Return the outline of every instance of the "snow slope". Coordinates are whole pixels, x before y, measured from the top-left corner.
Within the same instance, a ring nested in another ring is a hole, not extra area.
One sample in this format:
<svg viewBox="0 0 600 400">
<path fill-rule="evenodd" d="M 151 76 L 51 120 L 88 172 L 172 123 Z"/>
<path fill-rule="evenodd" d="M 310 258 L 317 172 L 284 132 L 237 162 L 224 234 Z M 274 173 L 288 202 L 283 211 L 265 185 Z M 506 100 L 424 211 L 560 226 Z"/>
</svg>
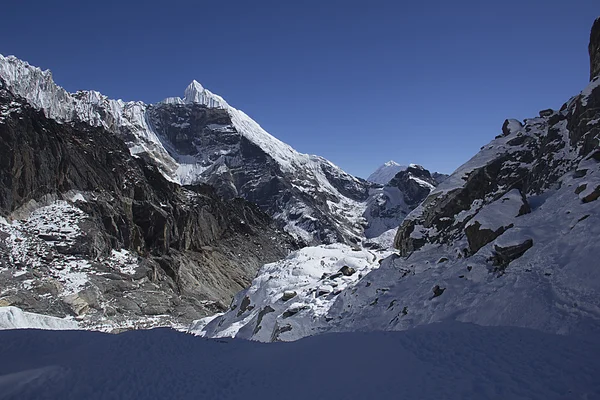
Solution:
<svg viewBox="0 0 600 400">
<path fill-rule="evenodd" d="M 60 318 L 27 312 L 23 312 L 20 308 L 10 306 L 8 307 L 0 307 L 0 330 L 13 329 L 39 329 L 62 330 L 71 330 L 78 329 L 78 325 L 76 321 L 66 318 Z"/>
<path fill-rule="evenodd" d="M 600 342 L 596 336 L 567 337 L 512 327 L 491 328 L 459 323 L 443 323 L 404 332 L 334 334 L 308 338 L 292 343 L 265 344 L 231 339 L 208 340 L 165 329 L 136 331 L 113 335 L 92 332 L 0 331 L 0 398 L 21 400 L 47 398 L 74 399 L 148 399 L 152 398 L 253 399 L 412 399 L 567 400 L 600 398 L 600 383 L 598 379 Z"/>
</svg>

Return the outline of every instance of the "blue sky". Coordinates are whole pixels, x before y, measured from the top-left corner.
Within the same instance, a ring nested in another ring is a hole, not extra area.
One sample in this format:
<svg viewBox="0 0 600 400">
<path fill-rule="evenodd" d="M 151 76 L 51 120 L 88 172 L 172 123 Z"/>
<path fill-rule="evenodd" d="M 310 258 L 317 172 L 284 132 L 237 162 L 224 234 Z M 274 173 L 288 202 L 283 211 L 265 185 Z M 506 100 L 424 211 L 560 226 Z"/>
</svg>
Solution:
<svg viewBox="0 0 600 400">
<path fill-rule="evenodd" d="M 364 177 L 389 158 L 402 163 L 419 163 L 434 171 L 451 172 L 499 133 L 504 119 L 533 117 L 543 108 L 557 108 L 587 85 L 589 65 L 587 50 L 590 26 L 600 13 L 598 0 L 556 1 L 399 1 L 233 1 L 32 1 L 22 0 L 3 3 L 0 30 L 0 54 L 12 54 L 53 72 L 55 81 L 68 90 L 95 89 L 113 98 L 152 102 L 180 94 L 193 78 L 251 116 L 269 132 L 302 152 L 323 155 L 349 172 Z"/>
</svg>

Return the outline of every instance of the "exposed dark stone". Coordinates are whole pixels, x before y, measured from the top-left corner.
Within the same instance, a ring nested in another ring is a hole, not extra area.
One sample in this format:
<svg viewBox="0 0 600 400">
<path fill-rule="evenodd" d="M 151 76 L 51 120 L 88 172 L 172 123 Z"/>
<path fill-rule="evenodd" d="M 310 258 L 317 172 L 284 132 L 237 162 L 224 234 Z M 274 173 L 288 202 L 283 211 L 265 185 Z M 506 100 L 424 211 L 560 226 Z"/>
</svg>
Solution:
<svg viewBox="0 0 600 400">
<path fill-rule="evenodd" d="M 579 185 L 575 190 L 574 192 L 575 194 L 579 194 L 583 192 L 587 188 L 587 184 L 584 183 L 584 184 Z"/>
<path fill-rule="evenodd" d="M 287 324 L 280 327 L 276 325 L 276 327 L 271 338 L 271 342 L 276 342 L 280 341 L 279 336 L 283 333 L 288 332 L 292 330 L 292 326 L 288 324 Z"/>
<path fill-rule="evenodd" d="M 295 297 L 298 294 L 294 291 L 287 291 L 283 293 L 281 300 L 285 302 Z"/>
<path fill-rule="evenodd" d="M 253 332 L 253 335 L 257 333 L 261 328 L 261 323 L 264 316 L 275 311 L 273 308 L 267 305 L 259 312 L 255 328 Z"/>
<path fill-rule="evenodd" d="M 336 273 L 335 273 L 329 276 L 328 277 L 329 280 L 334 280 L 338 278 L 344 274 L 342 272 L 338 272 Z"/>
<path fill-rule="evenodd" d="M 595 22 L 591 30 L 590 37 L 589 49 L 590 63 L 590 82 L 595 77 L 600 75 L 600 17 L 595 20 Z"/>
<path fill-rule="evenodd" d="M 507 227 L 501 227 L 494 231 L 490 229 L 481 229 L 481 224 L 477 221 L 471 225 L 467 226 L 465 230 L 469 245 L 469 249 L 471 254 L 475 254 L 481 248 L 495 239 L 499 236 L 505 231 L 512 226 L 512 224 Z"/>
<path fill-rule="evenodd" d="M 502 129 L 502 136 L 507 136 L 511 133 L 509 129 L 509 127 L 511 120 L 506 119 L 503 124 Z M 519 123 L 521 126 L 522 128 L 522 125 L 523 124 Z M 513 123 L 514 121 L 514 120 L 512 121 Z"/>
<path fill-rule="evenodd" d="M 394 178 L 387 185 L 399 188 L 403 195 L 404 201 L 411 209 L 414 208 L 422 202 L 430 193 L 431 189 L 420 184 L 410 177 L 415 177 L 430 184 L 435 187 L 438 183 L 431 175 L 430 172 L 421 166 L 412 164 L 406 170 L 398 172 Z"/>
<path fill-rule="evenodd" d="M 582 202 L 584 203 L 588 203 L 594 201 L 596 201 L 600 196 L 600 185 L 599 185 L 590 193 L 582 198 Z"/>
<path fill-rule="evenodd" d="M 442 288 L 438 285 L 435 285 L 433 289 L 433 298 L 441 296 L 446 289 L 447 288 Z"/>
<path fill-rule="evenodd" d="M 364 215 L 368 222 L 365 234 L 367 238 L 377 237 L 387 230 L 397 227 L 411 210 L 417 207 L 429 194 L 434 187 L 447 178 L 447 175 L 434 173 L 433 175 L 420 165 L 412 164 L 405 169 L 399 172 L 382 188 L 374 190 L 368 202 Z"/>
<path fill-rule="evenodd" d="M 494 244 L 494 252 L 493 261 L 494 265 L 498 267 L 503 270 L 511 262 L 519 258 L 529 249 L 533 246 L 533 239 L 525 239 L 524 241 L 518 244 L 512 246 L 502 247 Z"/>
<path fill-rule="evenodd" d="M 344 266 L 338 271 L 340 272 L 345 276 L 350 276 L 352 275 L 357 271 L 353 268 L 348 266 Z"/>
<path fill-rule="evenodd" d="M 240 303 L 240 308 L 238 311 L 237 315 L 238 317 L 242 315 L 243 313 L 247 311 L 251 303 L 250 298 L 247 296 L 245 296 L 242 300 L 241 305 Z"/>
</svg>

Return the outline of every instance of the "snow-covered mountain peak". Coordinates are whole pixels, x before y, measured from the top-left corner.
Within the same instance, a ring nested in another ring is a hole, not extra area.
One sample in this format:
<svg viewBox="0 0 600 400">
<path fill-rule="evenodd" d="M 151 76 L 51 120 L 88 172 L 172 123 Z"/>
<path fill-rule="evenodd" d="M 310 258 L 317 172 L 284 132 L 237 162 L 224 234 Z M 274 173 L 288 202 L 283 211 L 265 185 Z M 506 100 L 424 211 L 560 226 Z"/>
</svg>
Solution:
<svg viewBox="0 0 600 400">
<path fill-rule="evenodd" d="M 184 102 L 189 103 L 200 102 L 199 100 L 201 95 L 205 92 L 205 88 L 197 81 L 193 80 L 187 87 L 184 92 Z"/>
<path fill-rule="evenodd" d="M 407 169 L 407 166 L 398 163 L 392 160 L 390 160 L 382 165 L 370 175 L 367 179 L 368 181 L 385 185 L 399 172 Z"/>
<path fill-rule="evenodd" d="M 212 108 L 227 108 L 228 106 L 227 102 L 220 96 L 216 95 L 203 87 L 197 80 L 193 80 L 184 91 L 184 95 L 183 102 L 186 104 L 190 104 L 197 103 L 205 105 Z"/>
<path fill-rule="evenodd" d="M 334 242 L 348 240 L 359 241 L 362 234 L 364 203 L 368 196 L 369 184 L 352 176 L 321 157 L 300 153 L 267 132 L 255 121 L 242 111 L 231 106 L 220 96 L 213 93 L 194 80 L 184 91 L 184 97 L 169 97 L 158 104 L 148 105 L 141 102 L 127 102 L 112 100 L 96 91 L 82 91 L 72 94 L 56 84 L 49 71 L 42 71 L 17 58 L 0 56 L 0 76 L 11 91 L 24 98 L 34 107 L 44 111 L 46 116 L 62 123 L 77 121 L 103 127 L 121 137 L 134 155 L 152 159 L 167 179 L 183 184 L 208 183 L 216 187 L 224 197 L 244 197 L 257 204 L 282 224 L 286 230 L 308 243 Z"/>
</svg>

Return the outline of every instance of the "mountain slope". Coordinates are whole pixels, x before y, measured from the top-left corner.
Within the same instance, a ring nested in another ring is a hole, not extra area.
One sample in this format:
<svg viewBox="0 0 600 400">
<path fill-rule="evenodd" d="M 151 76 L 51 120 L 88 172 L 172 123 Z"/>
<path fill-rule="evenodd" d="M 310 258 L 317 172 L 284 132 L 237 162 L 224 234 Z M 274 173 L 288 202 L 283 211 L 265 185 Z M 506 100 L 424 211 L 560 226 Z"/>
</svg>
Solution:
<svg viewBox="0 0 600 400">
<path fill-rule="evenodd" d="M 374 238 L 391 229 L 397 228 L 407 215 L 420 204 L 435 187 L 438 183 L 432 176 L 429 171 L 419 165 L 411 164 L 399 172 L 381 188 L 376 188 L 371 190 L 364 216 L 367 221 L 367 226 L 365 229 L 365 236 L 368 238 Z"/>
<path fill-rule="evenodd" d="M 401 224 L 394 241 L 399 252 L 384 259 L 380 266 L 348 285 L 336 295 L 324 314 L 308 319 L 310 328 L 294 329 L 294 319 L 303 317 L 303 313 L 285 314 L 288 310 L 260 321 L 261 331 L 275 332 L 282 326 L 292 327 L 273 338 L 284 341 L 294 340 L 309 334 L 336 331 L 377 330 L 401 330 L 438 321 L 457 320 L 486 325 L 511 325 L 564 334 L 600 332 L 600 272 L 596 258 L 600 250 L 600 139 L 600 77 L 596 74 L 588 86 L 557 110 L 542 110 L 540 116 L 523 121 L 507 120 L 502 127 L 502 133 L 437 187 Z M 207 325 L 209 335 L 220 335 L 237 326 L 232 310 Z M 271 295 L 255 280 L 248 290 L 257 301 Z M 598 19 L 592 31 L 590 49 L 598 49 Z M 598 58 L 590 51 L 592 71 L 598 71 Z M 249 337 L 264 341 L 269 335 L 260 334 Z M 262 302 L 261 307 L 281 308 Z M 239 307 L 241 298 L 232 307 Z"/>
<path fill-rule="evenodd" d="M 283 258 L 295 245 L 291 239 L 276 229 L 271 219 L 254 205 L 240 199 L 225 202 L 207 185 L 183 187 L 166 180 L 154 166 L 131 154 L 121 139 L 102 127 L 81 122 L 59 123 L 33 108 L 23 99 L 15 95 L 0 78 L 0 306 L 16 306 L 25 310 L 61 317 L 67 315 L 78 316 L 84 326 L 112 328 L 140 324 L 182 324 L 223 309 L 232 295 L 247 285 L 260 265 Z"/>
<path fill-rule="evenodd" d="M 171 97 L 156 105 L 108 99 L 96 91 L 83 91 L 71 95 L 55 84 L 49 71 L 43 71 L 13 57 L 0 57 L 0 75 L 13 92 L 27 99 L 34 107 L 44 110 L 46 116 L 61 122 L 82 121 L 95 126 L 100 126 L 119 135 L 126 143 L 132 153 L 156 164 L 166 177 L 182 184 L 209 183 L 214 186 L 219 194 L 228 198 L 243 197 L 255 203 L 272 216 L 290 233 L 308 243 L 359 242 L 362 234 L 364 204 L 371 184 L 350 175 L 323 158 L 299 153 L 269 134 L 243 112 L 232 107 L 221 97 L 212 93 L 195 81 L 186 88 L 184 98 Z"/>
</svg>

